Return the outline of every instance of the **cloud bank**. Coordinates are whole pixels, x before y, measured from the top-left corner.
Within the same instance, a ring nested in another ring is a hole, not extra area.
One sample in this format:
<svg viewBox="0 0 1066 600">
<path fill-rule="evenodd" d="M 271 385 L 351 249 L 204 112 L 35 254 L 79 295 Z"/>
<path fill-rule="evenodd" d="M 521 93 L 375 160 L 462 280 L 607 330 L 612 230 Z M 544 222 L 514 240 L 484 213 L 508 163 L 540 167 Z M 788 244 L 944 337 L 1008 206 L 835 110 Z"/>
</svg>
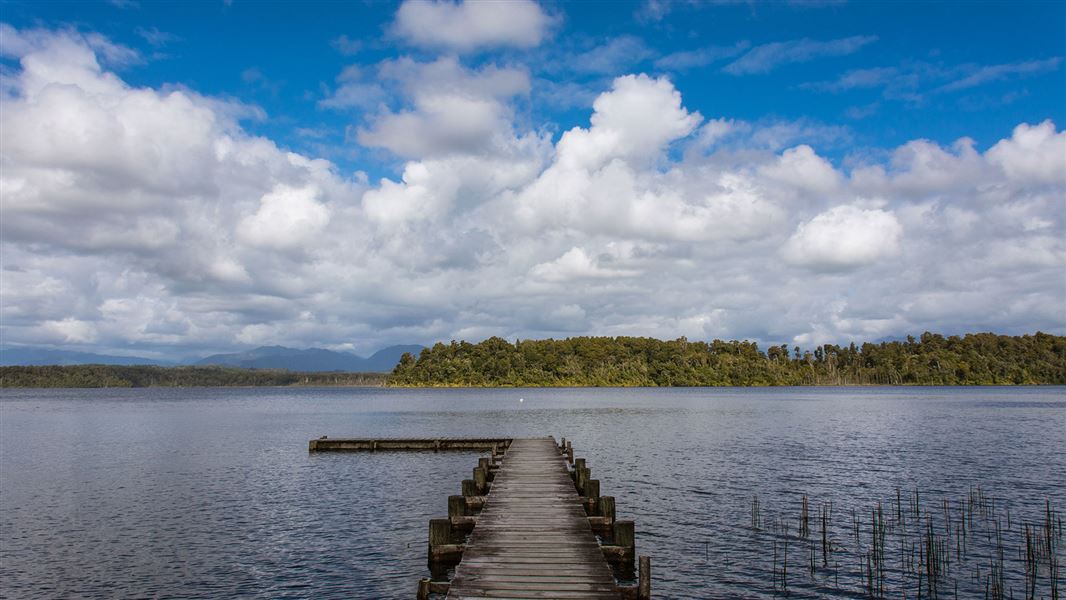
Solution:
<svg viewBox="0 0 1066 600">
<path fill-rule="evenodd" d="M 789 142 L 805 124 L 754 124 L 702 116 L 667 78 L 633 74 L 616 78 L 594 101 L 587 123 L 555 136 L 522 123 L 514 106 L 534 85 L 522 69 L 488 63 L 471 69 L 448 57 L 425 62 L 407 58 L 381 63 L 378 77 L 401 91 L 404 106 L 372 110 L 357 139 L 405 160 L 400 176 L 372 183 L 340 173 L 332 163 L 286 150 L 241 126 L 257 109 L 178 88 L 133 87 L 103 65 L 132 58 L 120 45 L 68 31 L 7 31 L 3 49 L 20 67 L 4 79 L 2 174 L 3 328 L 5 342 L 153 352 L 161 355 L 266 343 L 372 350 L 391 342 L 594 334 L 744 338 L 788 344 L 867 339 L 918 331 L 1066 332 L 1066 205 L 1066 135 L 1050 122 L 1020 124 L 983 153 L 967 138 L 947 147 L 916 139 L 888 153 L 884 160 L 850 160 L 846 169 L 820 156 L 814 146 Z M 396 18 L 472 19 L 487 4 L 407 3 Z M 478 43 L 535 44 L 541 37 L 486 32 Z M 862 46 L 860 39 L 831 50 Z"/>
</svg>

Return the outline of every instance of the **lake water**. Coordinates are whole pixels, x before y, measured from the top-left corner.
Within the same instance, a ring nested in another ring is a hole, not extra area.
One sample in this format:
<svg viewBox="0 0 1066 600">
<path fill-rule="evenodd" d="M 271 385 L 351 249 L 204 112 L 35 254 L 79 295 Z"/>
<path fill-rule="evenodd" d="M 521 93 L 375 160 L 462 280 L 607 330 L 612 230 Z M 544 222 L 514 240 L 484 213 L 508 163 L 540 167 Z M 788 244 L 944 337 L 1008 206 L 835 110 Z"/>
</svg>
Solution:
<svg viewBox="0 0 1066 600">
<path fill-rule="evenodd" d="M 615 495 L 619 517 L 636 520 L 638 553 L 652 556 L 656 598 L 770 598 L 784 595 L 772 546 L 789 540 L 792 555 L 784 581 L 790 597 L 864 597 L 858 554 L 866 541 L 870 510 L 882 499 L 893 515 L 897 488 L 910 495 L 916 486 L 936 519 L 945 498 L 950 510 L 977 485 L 1013 518 L 1005 535 L 1011 549 L 1020 538 L 1021 522 L 1043 519 L 1045 504 L 1066 509 L 1066 388 L 1015 388 L 536 389 L 532 390 L 250 389 L 0 390 L 0 595 L 6 598 L 219 597 L 412 598 L 419 578 L 428 575 L 425 557 L 428 519 L 446 515 L 446 500 L 472 472 L 477 453 L 308 454 L 307 440 L 318 437 L 561 436 L 573 441 L 576 455 L 586 457 L 604 495 Z M 809 496 L 812 516 L 823 503 L 834 503 L 830 535 L 841 549 L 811 574 L 807 566 L 811 543 L 796 536 L 802 495 Z M 969 562 L 951 564 L 960 597 L 981 597 L 988 582 L 970 574 L 976 564 L 986 574 L 991 537 L 972 535 Z M 906 559 L 906 547 L 888 546 L 887 587 L 912 585 L 898 568 Z M 1006 555 L 1007 583 L 1021 598 L 1024 568 L 1012 548 Z M 763 528 L 751 528 L 752 496 L 759 495 Z M 854 544 L 852 511 L 861 522 L 860 541 Z M 1049 597 L 1044 573 L 1037 596 Z M 790 522 L 789 533 L 768 524 Z"/>
</svg>

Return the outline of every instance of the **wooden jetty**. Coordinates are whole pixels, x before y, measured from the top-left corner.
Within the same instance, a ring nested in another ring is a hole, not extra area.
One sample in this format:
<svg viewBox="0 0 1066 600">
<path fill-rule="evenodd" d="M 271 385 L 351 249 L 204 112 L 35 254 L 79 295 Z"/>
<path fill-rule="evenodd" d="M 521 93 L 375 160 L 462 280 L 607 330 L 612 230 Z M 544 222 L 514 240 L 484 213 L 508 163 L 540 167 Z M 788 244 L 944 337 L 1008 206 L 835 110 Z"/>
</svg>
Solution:
<svg viewBox="0 0 1066 600">
<path fill-rule="evenodd" d="M 633 579 L 635 556 L 635 530 L 633 521 L 615 519 L 615 498 L 600 495 L 600 481 L 593 478 L 584 458 L 575 458 L 571 441 L 555 442 L 554 438 L 320 438 L 309 442 L 309 452 L 442 451 L 491 451 L 491 457 L 480 458 L 469 479 L 461 481 L 462 494 L 448 497 L 448 518 L 430 520 L 428 556 L 433 578 L 423 578 L 418 584 L 417 600 L 467 598 L 589 600 L 650 600 L 650 558 L 640 556 L 638 585 L 618 585 L 617 578 Z M 445 580 L 451 566 L 455 569 L 450 581 Z"/>
<path fill-rule="evenodd" d="M 449 497 L 449 519 L 435 519 L 430 522 L 430 562 L 459 560 L 450 582 L 420 581 L 418 600 L 429 598 L 431 593 L 446 594 L 448 599 L 483 598 L 540 599 L 650 599 L 650 558 L 640 557 L 640 579 L 637 586 L 618 586 L 610 564 L 632 571 L 635 547 L 633 521 L 615 521 L 613 497 L 599 497 L 599 480 L 592 480 L 583 459 L 574 459 L 572 445 L 564 441 L 560 447 L 551 437 L 513 440 L 506 448 L 495 451 L 492 459 L 481 459 L 472 480 L 463 481 L 464 496 Z M 465 544 L 455 544 L 456 536 L 472 529 Z M 611 542 L 601 546 L 596 534 Z M 480 515 L 471 516 L 480 505 Z"/>
<path fill-rule="evenodd" d="M 452 450 L 475 451 L 489 451 L 501 447 L 506 448 L 512 440 L 506 438 L 328 438 L 324 436 L 318 439 L 309 440 L 309 452 L 383 451 L 411 450 L 416 451 L 443 451 Z"/>
</svg>

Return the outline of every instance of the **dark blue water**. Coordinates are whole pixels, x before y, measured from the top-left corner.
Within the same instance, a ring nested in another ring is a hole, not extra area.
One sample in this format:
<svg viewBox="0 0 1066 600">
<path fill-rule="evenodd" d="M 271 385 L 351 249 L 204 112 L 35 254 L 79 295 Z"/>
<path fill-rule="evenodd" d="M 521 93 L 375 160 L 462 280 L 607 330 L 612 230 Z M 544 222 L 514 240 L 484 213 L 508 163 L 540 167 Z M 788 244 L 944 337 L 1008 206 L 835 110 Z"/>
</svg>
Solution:
<svg viewBox="0 0 1066 600">
<path fill-rule="evenodd" d="M 658 598 L 775 597 L 784 593 L 773 581 L 772 543 L 791 536 L 751 529 L 751 496 L 759 495 L 766 521 L 798 521 L 800 496 L 808 494 L 812 507 L 834 502 L 834 535 L 845 549 L 833 557 L 834 567 L 808 574 L 804 547 L 793 531 L 788 591 L 791 597 L 863 597 L 854 547 L 846 549 L 852 511 L 865 516 L 876 502 L 918 487 L 934 508 L 944 498 L 955 502 L 976 484 L 1012 512 L 1014 537 L 1024 516 L 1041 516 L 1046 502 L 1066 509 L 1066 388 L 666 389 L 459 390 L 284 389 L 3 390 L 0 394 L 0 593 L 4 598 L 219 597 L 409 598 L 424 575 L 427 519 L 446 515 L 446 499 L 477 464 L 476 453 L 308 454 L 307 440 L 320 436 L 565 436 L 587 460 L 605 495 L 615 495 L 619 517 L 636 520 L 638 553 L 652 556 Z M 960 564 L 953 575 L 963 597 L 980 596 L 985 586 Z M 1007 578 L 1021 598 L 1021 573 Z"/>
</svg>

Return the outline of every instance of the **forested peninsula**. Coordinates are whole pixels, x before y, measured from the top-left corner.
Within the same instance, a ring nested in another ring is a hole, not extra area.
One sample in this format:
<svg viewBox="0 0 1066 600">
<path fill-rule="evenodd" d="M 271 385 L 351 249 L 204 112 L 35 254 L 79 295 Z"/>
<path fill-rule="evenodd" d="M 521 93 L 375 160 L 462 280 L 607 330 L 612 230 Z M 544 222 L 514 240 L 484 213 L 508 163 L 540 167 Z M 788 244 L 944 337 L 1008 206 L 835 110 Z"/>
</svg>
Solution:
<svg viewBox="0 0 1066 600">
<path fill-rule="evenodd" d="M 947 337 L 929 332 L 900 341 L 841 346 L 827 344 L 808 351 L 782 345 L 760 350 L 756 343 L 741 341 L 689 341 L 685 338 L 669 341 L 632 337 L 578 337 L 561 340 L 523 340 L 512 343 L 497 336 L 476 344 L 465 342 L 438 343 L 417 356 L 405 354 L 387 381 L 389 386 L 445 386 L 498 387 L 585 386 L 775 386 L 798 385 L 1007 385 L 1066 384 L 1066 337 L 1044 334 L 1009 336 L 984 333 Z"/>
<path fill-rule="evenodd" d="M 0 387 L 76 388 L 81 387 L 367 386 L 423 387 L 758 386 L 821 385 L 1019 385 L 1066 384 L 1066 337 L 1039 333 L 1033 335 L 1009 336 L 984 333 L 950 337 L 929 333 L 899 341 L 842 346 L 827 344 L 810 350 L 782 345 L 761 349 L 754 342 L 714 340 L 710 342 L 629 337 L 577 337 L 560 340 L 521 340 L 513 343 L 496 336 L 476 344 L 463 341 L 437 344 L 416 356 L 406 352 L 392 373 L 314 372 L 205 366 L 181 367 L 94 365 L 0 367 Z"/>
<path fill-rule="evenodd" d="M 136 387 L 309 386 L 382 386 L 387 376 L 383 373 L 326 372 L 302 372 L 279 369 L 254 369 L 206 366 L 190 366 L 168 367 L 141 365 L 128 366 L 112 365 L 57 365 L 53 366 L 14 366 L 0 367 L 0 387 L 63 388 Z"/>
</svg>

